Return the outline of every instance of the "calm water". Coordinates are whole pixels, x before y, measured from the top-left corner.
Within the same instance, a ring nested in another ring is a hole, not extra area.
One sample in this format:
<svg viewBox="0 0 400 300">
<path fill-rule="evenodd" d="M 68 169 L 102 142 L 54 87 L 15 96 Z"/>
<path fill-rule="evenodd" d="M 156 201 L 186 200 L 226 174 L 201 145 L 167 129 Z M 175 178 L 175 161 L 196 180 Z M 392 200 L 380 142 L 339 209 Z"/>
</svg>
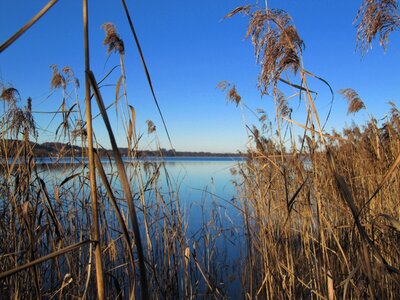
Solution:
<svg viewBox="0 0 400 300">
<path fill-rule="evenodd" d="M 170 176 L 176 183 L 180 185 L 179 196 L 180 202 L 187 217 L 188 226 L 187 235 L 189 242 L 197 240 L 197 249 L 205 249 L 211 247 L 204 244 L 208 242 L 199 237 L 204 233 L 203 225 L 208 223 L 207 232 L 214 240 L 216 250 L 215 252 L 214 263 L 221 281 L 227 283 L 229 298 L 234 299 L 240 295 L 240 280 L 236 277 L 229 276 L 238 273 L 238 266 L 237 261 L 240 256 L 241 234 L 238 229 L 242 228 L 243 221 L 239 211 L 232 205 L 237 203 L 237 190 L 232 182 L 235 178 L 231 173 L 230 169 L 238 165 L 241 160 L 225 158 L 184 158 L 186 159 L 167 160 L 166 166 Z"/>
<path fill-rule="evenodd" d="M 240 256 L 240 229 L 243 223 L 239 210 L 235 208 L 237 201 L 237 191 L 232 181 L 236 179 L 231 173 L 231 169 L 237 166 L 243 159 L 224 157 L 164 157 L 165 168 L 160 168 L 160 179 L 158 183 L 161 188 L 161 193 L 167 196 L 172 195 L 171 199 L 178 199 L 184 219 L 187 225 L 186 232 L 186 241 L 191 248 L 200 250 L 213 247 L 217 250 L 214 254 L 215 265 L 218 269 L 218 276 L 221 276 L 221 282 L 229 283 L 228 294 L 233 295 L 239 293 L 239 282 L 237 278 L 226 279 L 238 268 L 234 261 Z M 40 175 L 47 183 L 58 185 L 74 173 L 80 173 L 80 161 L 67 158 L 57 162 L 48 158 L 41 158 L 35 161 L 41 168 Z M 111 161 L 103 159 L 103 163 L 106 173 L 110 176 L 116 169 Z M 126 160 L 126 168 L 128 176 L 132 175 L 132 168 Z M 114 177 L 112 185 L 119 190 L 119 183 Z M 155 193 L 149 192 L 146 196 L 149 202 Z M 209 245 L 205 235 L 210 235 L 213 245 Z M 74 178 L 63 186 L 67 187 L 78 179 Z M 116 220 L 108 220 L 112 223 L 116 224 Z M 156 159 L 149 162 L 160 162 Z M 126 206 L 123 202 L 119 202 L 122 206 Z M 88 195 L 88 191 L 84 191 L 86 194 L 85 199 Z M 167 174 L 169 179 L 169 184 L 167 184 Z"/>
<path fill-rule="evenodd" d="M 209 200 L 220 205 L 225 205 L 234 198 L 236 198 L 236 190 L 231 181 L 235 179 L 230 170 L 241 162 L 242 158 L 234 157 L 165 157 L 163 160 L 165 164 L 165 168 L 160 168 L 161 173 L 160 180 L 163 192 L 167 192 L 167 187 L 166 174 L 168 174 L 171 183 L 170 188 L 179 195 L 180 203 L 183 207 L 188 207 L 202 204 L 205 200 Z M 75 172 L 79 172 L 79 169 L 72 169 L 73 165 L 78 166 L 82 161 L 78 158 L 63 158 L 59 160 L 52 158 L 38 158 L 35 160 L 37 165 L 41 166 L 41 176 L 47 181 L 55 183 L 59 183 L 67 177 Z M 107 159 L 101 159 L 106 173 L 112 173 L 111 168 L 113 162 Z M 129 165 L 130 160 L 125 159 L 126 169 L 129 177 L 131 169 Z M 150 162 L 161 162 L 160 158 L 146 158 Z"/>
<path fill-rule="evenodd" d="M 231 173 L 231 168 L 237 166 L 240 161 L 238 159 L 224 158 L 186 158 L 175 160 L 167 160 L 166 165 L 167 170 L 170 176 L 175 183 L 175 186 L 179 186 L 179 194 L 180 204 L 183 209 L 188 224 L 188 228 L 187 232 L 189 237 L 199 232 L 199 229 L 205 224 L 210 223 L 212 218 L 216 219 L 220 222 L 218 226 L 229 231 L 233 226 L 237 227 L 242 221 L 238 210 L 233 206 L 237 201 L 237 190 L 232 182 L 235 178 Z M 231 257 L 236 256 L 231 253 Z"/>
<path fill-rule="evenodd" d="M 223 225 L 227 227 L 232 224 L 240 222 L 239 217 L 239 212 L 232 204 L 236 204 L 237 192 L 232 181 L 236 179 L 231 173 L 231 169 L 237 166 L 244 159 L 236 157 L 165 157 L 163 160 L 165 164 L 165 168 L 160 168 L 160 179 L 158 183 L 161 187 L 161 192 L 165 195 L 172 195 L 172 200 L 178 197 L 182 212 L 188 225 L 188 234 L 191 235 L 195 234 L 203 224 L 208 222 L 212 213 L 221 215 L 223 220 Z M 50 183 L 49 188 L 51 189 L 52 184 L 60 184 L 65 178 L 79 172 L 81 162 L 79 158 L 63 158 L 59 160 L 52 158 L 37 158 L 36 163 L 41 169 L 40 175 L 46 182 Z M 106 159 L 102 159 L 103 165 L 107 174 L 114 173 L 116 169 L 112 161 Z M 128 176 L 132 176 L 132 169 L 129 165 L 130 160 L 126 159 L 126 168 Z M 148 158 L 147 162 L 160 162 L 160 158 Z M 112 180 L 114 187 L 120 188 L 118 181 Z M 75 178 L 63 186 L 66 188 L 76 180 Z M 169 182 L 167 185 L 166 174 L 168 174 Z M 146 197 L 151 198 L 151 192 Z M 99 179 L 97 183 L 102 183 Z"/>
<path fill-rule="evenodd" d="M 164 161 L 168 174 L 173 184 L 180 186 L 180 195 L 186 199 L 185 203 L 195 199 L 201 190 L 216 194 L 220 197 L 228 199 L 235 195 L 235 190 L 232 184 L 234 178 L 231 174 L 230 169 L 238 165 L 243 159 L 235 157 L 166 157 L 162 161 Z M 81 163 L 80 158 L 63 158 L 58 160 L 54 158 L 36 158 L 35 163 L 42 166 L 42 170 L 46 169 L 50 170 L 46 176 L 53 176 L 60 179 L 67 174 L 60 168 L 51 168 L 56 165 L 62 167 L 67 167 L 72 165 Z M 111 169 L 106 166 L 113 162 L 107 159 L 102 159 L 106 172 Z M 146 158 L 150 162 L 161 162 L 160 158 Z M 165 181 L 165 172 L 161 172 L 161 180 Z M 127 170 L 129 174 L 129 165 L 127 165 Z M 124 162 L 129 163 L 128 158 Z"/>
</svg>

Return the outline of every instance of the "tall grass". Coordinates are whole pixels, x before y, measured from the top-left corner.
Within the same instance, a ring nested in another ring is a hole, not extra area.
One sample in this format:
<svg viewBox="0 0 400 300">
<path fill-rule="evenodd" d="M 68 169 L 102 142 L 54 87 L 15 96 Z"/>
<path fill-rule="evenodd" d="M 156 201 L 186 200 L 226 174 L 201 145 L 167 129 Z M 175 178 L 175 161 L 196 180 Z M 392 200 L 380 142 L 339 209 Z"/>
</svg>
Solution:
<svg viewBox="0 0 400 300">
<path fill-rule="evenodd" d="M 399 111 L 394 103 L 385 121 L 380 124 L 373 118 L 365 124 L 344 129 L 342 133 L 325 131 L 314 101 L 316 94 L 308 85 L 309 78 L 321 79 L 332 90 L 326 81 L 306 70 L 302 56 L 303 44 L 289 15 L 284 11 L 266 8 L 262 9 L 245 6 L 232 11 L 227 18 L 242 12 L 250 18 L 247 34 L 252 39 L 257 60 L 260 64 L 259 88 L 262 94 L 270 94 L 275 103 L 276 110 L 270 131 L 264 115 L 260 115 L 261 129 L 254 127 L 251 131 L 254 146 L 249 150 L 247 161 L 239 169 L 244 181 L 238 186 L 244 209 L 243 216 L 247 247 L 243 260 L 243 293 L 246 298 L 289 299 L 312 298 L 328 299 L 343 298 L 358 298 L 395 299 L 399 297 L 399 253 L 397 247 L 400 235 L 398 224 L 399 218 L 399 184 L 400 142 Z M 373 36 L 381 31 L 381 39 L 387 40 L 387 35 L 394 29 L 395 18 L 387 20 L 391 27 L 385 27 L 380 16 L 386 13 L 393 17 L 393 7 L 381 7 L 373 1 L 365 1 L 359 16 L 362 20 L 359 30 L 360 43 L 371 43 Z M 307 116 L 304 124 L 292 118 L 288 100 L 280 90 L 284 85 L 296 89 L 306 108 Z M 364 102 L 353 89 L 344 89 L 340 91 L 348 101 L 350 114 L 365 108 Z M 366 15 L 369 11 L 368 5 L 377 5 L 383 10 L 380 15 Z M 295 127 L 303 129 L 303 134 L 298 141 L 294 137 Z M 290 78 L 283 76 L 291 71 Z M 374 29 L 366 28 L 374 23 Z"/>
<path fill-rule="evenodd" d="M 120 56 L 121 76 L 116 85 L 115 113 L 121 112 L 126 137 L 129 147 L 130 163 L 123 163 L 108 116 L 111 106 L 105 107 L 99 86 L 90 68 L 90 56 L 88 24 L 89 16 L 87 1 L 83 2 L 85 73 L 85 99 L 81 101 L 78 94 L 79 84 L 71 68 L 65 67 L 59 70 L 56 65 L 51 66 L 52 71 L 51 86 L 53 93 L 60 92 L 62 100 L 58 112 L 47 112 L 56 120 L 61 120 L 56 130 L 56 139 L 81 147 L 83 153 L 76 153 L 66 144 L 60 148 L 53 165 L 36 164 L 35 151 L 38 134 L 32 111 L 31 98 L 23 108 L 18 90 L 10 86 L 2 86 L 1 99 L 4 103 L 1 119 L 1 181 L 0 264 L 1 296 L 7 298 L 137 298 L 194 298 L 200 295 L 222 295 L 215 278 L 219 278 L 211 270 L 214 256 L 195 249 L 204 235 L 190 237 L 187 233 L 187 219 L 180 205 L 176 187 L 168 178 L 168 174 L 163 163 L 144 163 L 137 158 L 141 134 L 137 132 L 135 110 L 127 101 L 123 43 L 112 24 L 105 24 L 106 37 L 104 42 L 108 47 L 108 54 L 116 50 Z M 92 123 L 92 99 L 96 100 L 111 142 L 113 154 L 108 160 L 99 156 L 101 145 L 96 141 Z M 214 249 L 214 236 L 208 236 L 204 249 Z M 149 134 L 156 134 L 154 124 L 148 120 Z M 161 172 L 168 180 L 161 190 Z M 123 2 L 133 32 L 133 25 L 126 6 Z M 151 83 L 150 76 L 146 66 L 146 75 Z M 68 158 L 71 163 L 65 163 L 64 158 Z M 102 80 L 106 80 L 113 69 Z M 119 101 L 123 96 L 125 103 Z M 208 223 L 203 226 L 205 231 Z"/>
<path fill-rule="evenodd" d="M 54 118 L 61 121 L 56 131 L 57 138 L 81 147 L 83 153 L 76 153 L 66 146 L 59 149 L 56 163 L 47 166 L 36 164 L 35 149 L 38 135 L 30 98 L 24 104 L 16 88 L 1 85 L 2 112 L 0 126 L 1 135 L 0 146 L 0 294 L 5 298 L 144 298 L 177 299 L 182 298 L 309 299 L 364 298 L 399 299 L 400 183 L 400 113 L 395 103 L 390 103 L 390 110 L 385 120 L 379 122 L 372 117 L 363 125 L 355 125 L 340 132 L 325 130 L 314 101 L 316 93 L 308 86 L 310 78 L 322 81 L 332 90 L 325 80 L 306 70 L 302 55 L 304 45 L 289 16 L 283 11 L 266 8 L 240 7 L 226 17 L 244 12 L 250 19 L 247 36 L 251 37 L 261 69 L 259 88 L 262 94 L 270 94 L 275 104 L 274 119 L 269 121 L 263 111 L 259 111 L 260 126 L 247 127 L 251 142 L 246 160 L 235 169 L 238 198 L 227 202 L 206 189 L 203 198 L 212 197 L 214 206 L 201 205 L 202 222 L 195 234 L 190 235 L 188 212 L 180 205 L 179 186 L 171 181 L 164 163 L 142 162 L 138 157 L 141 133 L 137 131 L 135 108 L 128 103 L 124 57 L 124 44 L 113 24 L 105 24 L 107 53 L 118 52 L 121 74 L 116 85 L 116 96 L 114 104 L 105 108 L 99 83 L 109 76 L 98 82 L 90 68 L 87 1 L 84 0 L 85 99 L 79 99 L 77 80 L 69 66 L 60 70 L 53 65 L 52 89 L 61 95 L 62 101 Z M 379 15 L 371 8 L 377 1 L 365 1 L 360 12 L 359 35 L 362 51 L 377 33 L 386 42 L 389 33 L 396 28 L 392 1 L 380 1 L 387 6 L 378 6 Z M 112 146 L 112 157 L 100 157 L 101 144 L 96 141 L 92 123 L 92 100 L 96 100 Z M 112 107 L 121 118 L 129 151 L 129 163 L 122 160 L 108 116 Z M 286 85 L 296 89 L 306 108 L 305 122 L 294 120 L 288 99 L 280 89 Z M 340 91 L 349 104 L 349 114 L 365 108 L 365 104 L 355 90 L 347 88 Z M 219 86 L 228 90 L 227 98 L 244 111 L 248 108 L 234 85 L 224 83 Z M 218 204 L 219 200 L 229 204 L 244 221 L 240 224 L 234 223 Z M 135 43 L 140 47 L 126 3 L 122 2 Z M 158 104 L 143 54 L 140 49 L 141 59 L 158 109 Z M 157 135 L 155 123 L 148 121 L 148 134 Z M 30 27 L 28 26 L 1 48 L 5 49 Z M 295 136 L 296 127 L 304 131 L 298 140 Z M 66 164 L 63 159 L 69 157 L 74 164 Z M 52 0 L 42 15 L 56 2 Z M 290 79 L 283 75 L 292 71 Z M 233 248 L 237 256 L 230 257 Z M 390 18 L 380 19 L 385 13 Z"/>
</svg>

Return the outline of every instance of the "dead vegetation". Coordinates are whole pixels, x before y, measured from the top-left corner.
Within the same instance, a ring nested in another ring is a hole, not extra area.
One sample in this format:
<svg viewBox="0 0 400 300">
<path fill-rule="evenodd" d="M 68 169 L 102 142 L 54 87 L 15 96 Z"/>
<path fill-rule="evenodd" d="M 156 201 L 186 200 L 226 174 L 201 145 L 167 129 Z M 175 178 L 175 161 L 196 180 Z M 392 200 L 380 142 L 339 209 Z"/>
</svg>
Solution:
<svg viewBox="0 0 400 300">
<path fill-rule="evenodd" d="M 399 299 L 400 183 L 400 123 L 399 110 L 393 101 L 385 120 L 378 122 L 372 117 L 365 125 L 355 125 L 340 132 L 326 132 L 321 124 L 313 92 L 308 86 L 308 78 L 324 80 L 305 69 L 302 59 L 303 43 L 289 15 L 281 10 L 246 6 L 235 9 L 227 18 L 241 12 L 250 18 L 247 36 L 252 38 L 257 60 L 261 66 L 259 86 L 261 94 L 272 94 L 276 107 L 274 124 L 269 124 L 264 110 L 259 110 L 260 128 L 248 128 L 253 142 L 245 162 L 232 171 L 240 177 L 236 182 L 240 201 L 230 203 L 242 218 L 243 224 L 226 223 L 219 209 L 203 210 L 202 226 L 194 236 L 187 235 L 188 220 L 180 204 L 178 189 L 167 179 L 167 189 L 161 188 L 162 176 L 169 177 L 162 163 L 143 163 L 136 159 L 141 135 L 136 128 L 136 111 L 127 101 L 123 41 L 112 24 L 105 24 L 107 53 L 117 52 L 120 56 L 121 77 L 116 85 L 115 111 L 121 110 L 131 162 L 123 163 L 108 116 L 109 110 L 104 104 L 98 82 L 90 69 L 87 27 L 85 27 L 85 102 L 76 97 L 71 101 L 70 95 L 80 87 L 70 67 L 59 70 L 54 64 L 51 88 L 62 96 L 59 112 L 63 116 L 56 135 L 83 149 L 78 164 L 65 165 L 59 159 L 57 171 L 35 164 L 34 148 L 37 135 L 30 98 L 24 106 L 16 88 L 2 86 L 0 99 L 3 103 L 0 148 L 1 157 L 0 194 L 0 294 L 7 298 L 168 298 L 237 298 L 237 294 L 231 295 L 233 285 L 239 285 L 240 297 L 247 299 L 316 299 L 356 298 Z M 385 46 L 389 33 L 398 27 L 397 1 L 365 1 L 357 18 L 361 20 L 358 37 L 362 50 L 378 35 Z M 112 145 L 114 164 L 107 164 L 100 160 L 91 122 L 91 104 L 89 100 L 92 96 L 98 107 Z M 292 110 L 279 85 L 289 85 L 301 94 L 307 114 L 303 123 L 292 119 Z M 349 88 L 340 91 L 348 101 L 348 113 L 355 113 L 366 107 L 357 92 Z M 235 86 L 225 82 L 220 87 L 228 90 L 227 99 L 237 105 L 244 103 Z M 228 247 L 237 248 L 240 254 L 230 269 L 226 268 Z M 293 133 L 294 126 L 304 130 L 299 140 L 292 133 L 287 140 L 287 132 Z M 62 148 L 56 158 L 76 155 Z M 289 71 L 300 85 L 280 76 Z M 148 134 L 156 134 L 156 126 L 148 120 Z M 135 39 L 138 43 L 124 0 L 122 1 Z M 30 26 L 1 47 L 1 52 Z M 139 49 L 150 86 L 151 81 L 142 53 Z M 239 236 L 239 242 L 233 242 L 228 233 Z M 13 148 L 13 155 L 9 157 L 9 148 Z"/>
</svg>

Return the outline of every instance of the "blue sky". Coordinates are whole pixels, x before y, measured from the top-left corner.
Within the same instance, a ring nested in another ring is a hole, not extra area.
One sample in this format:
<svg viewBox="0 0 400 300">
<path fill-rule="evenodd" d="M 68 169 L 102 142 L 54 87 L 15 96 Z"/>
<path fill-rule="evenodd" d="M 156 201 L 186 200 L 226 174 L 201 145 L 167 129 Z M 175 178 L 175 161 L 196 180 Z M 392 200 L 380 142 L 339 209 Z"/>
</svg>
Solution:
<svg viewBox="0 0 400 300">
<path fill-rule="evenodd" d="M 233 105 L 226 105 L 225 94 L 215 87 L 220 81 L 227 80 L 235 84 L 245 103 L 252 108 L 263 108 L 271 119 L 274 115 L 272 99 L 266 96 L 262 98 L 256 87 L 259 68 L 255 62 L 251 41 L 244 39 L 248 18 L 239 16 L 223 21 L 224 16 L 239 5 L 253 3 L 249 1 L 210 0 L 198 1 L 179 0 L 163 1 L 128 1 L 128 5 L 142 46 L 158 99 L 171 135 L 173 146 L 178 150 L 222 152 L 234 152 L 245 149 L 246 137 L 241 111 Z M 352 24 L 361 1 L 306 0 L 302 1 L 295 0 L 279 1 L 269 1 L 269 7 L 285 9 L 291 14 L 300 35 L 305 42 L 304 63 L 306 69 L 326 79 L 335 91 L 348 87 L 354 88 L 360 95 L 369 109 L 354 116 L 346 116 L 346 102 L 337 94 L 327 129 L 335 128 L 339 129 L 354 122 L 363 122 L 372 114 L 378 119 L 383 118 L 389 109 L 388 100 L 399 104 L 399 42 L 398 31 L 391 35 L 389 47 L 385 53 L 376 42 L 364 58 L 355 49 L 356 28 Z M 23 36 L 0 55 L 0 81 L 6 85 L 11 84 L 20 91 L 22 98 L 33 97 L 33 111 L 54 111 L 60 105 L 62 97 L 60 92 L 51 94 L 50 87 L 51 71 L 49 65 L 70 66 L 81 81 L 80 98 L 84 97 L 82 11 L 80 0 L 61 0 L 37 23 Z M 101 25 L 107 22 L 114 23 L 125 43 L 128 92 L 129 103 L 137 110 L 137 126 L 142 133 L 146 131 L 146 119 L 154 120 L 162 147 L 170 148 L 149 89 L 120 1 L 89 0 L 90 26 L 91 66 L 97 78 L 101 78 L 120 61 L 117 55 L 113 55 L 107 60 L 106 48 L 102 45 L 104 34 Z M 42 0 L 32 1 L 15 0 L 0 2 L 0 41 L 4 42 L 48 2 Z M 54 134 L 60 120 L 56 117 L 52 122 L 52 115 L 36 114 L 35 118 L 40 127 L 47 130 L 39 132 L 41 142 L 54 140 Z M 320 91 L 317 104 L 322 117 L 328 112 L 330 96 L 326 87 L 315 81 L 310 81 L 310 88 Z M 97 138 L 104 147 L 110 146 L 101 121 L 95 120 L 95 131 Z M 106 105 L 114 101 L 115 91 L 114 87 L 104 87 L 102 90 Z M 115 117 L 115 113 L 110 113 L 121 146 L 125 146 L 122 129 Z M 146 133 L 141 148 L 146 148 L 155 140 Z M 120 74 L 119 69 L 107 80 L 108 84 L 116 83 Z M 294 116 L 300 122 L 304 122 L 304 112 L 300 108 Z M 252 123 L 257 121 L 247 112 L 247 122 Z M 297 108 L 297 102 L 293 102 L 293 108 Z"/>
</svg>

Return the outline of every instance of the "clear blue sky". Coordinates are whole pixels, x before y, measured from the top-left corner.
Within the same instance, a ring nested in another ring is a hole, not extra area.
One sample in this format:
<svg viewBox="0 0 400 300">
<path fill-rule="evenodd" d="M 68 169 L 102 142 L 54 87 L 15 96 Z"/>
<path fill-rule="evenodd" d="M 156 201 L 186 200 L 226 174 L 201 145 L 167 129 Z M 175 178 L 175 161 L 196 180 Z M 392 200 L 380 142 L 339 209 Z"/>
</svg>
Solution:
<svg viewBox="0 0 400 300">
<path fill-rule="evenodd" d="M 127 1 L 153 81 L 156 93 L 170 132 L 174 147 L 179 150 L 222 152 L 234 152 L 245 149 L 246 135 L 240 110 L 233 105 L 226 105 L 225 94 L 215 88 L 220 81 L 227 80 L 234 83 L 246 104 L 254 108 L 264 108 L 271 119 L 274 115 L 271 97 L 261 98 L 256 88 L 259 67 L 255 63 L 251 42 L 244 39 L 248 18 L 239 16 L 224 21 L 222 17 L 238 6 L 253 3 L 249 1 L 207 0 L 201 1 L 174 0 L 166 1 Z M 378 119 L 384 117 L 389 109 L 388 100 L 399 104 L 399 32 L 392 34 L 386 54 L 376 42 L 364 59 L 355 49 L 356 30 L 352 24 L 361 1 L 306 0 L 302 1 L 295 0 L 279 1 L 269 1 L 270 7 L 283 8 L 291 14 L 305 45 L 304 60 L 306 69 L 326 79 L 336 91 L 349 86 L 359 92 L 368 109 L 355 116 L 346 116 L 346 103 L 337 93 L 330 122 L 327 127 L 341 129 L 344 125 L 365 120 L 371 112 Z M 0 55 L 0 81 L 4 84 L 11 84 L 20 91 L 22 98 L 33 97 L 33 111 L 55 111 L 61 103 L 61 93 L 55 93 L 50 96 L 51 63 L 61 67 L 68 65 L 74 70 L 82 85 L 79 91 L 80 98 L 84 98 L 82 11 L 82 0 L 60 0 L 50 11 L 23 36 Z M 153 102 L 137 52 L 120 1 L 102 0 L 90 0 L 90 26 L 91 66 L 98 80 L 119 62 L 118 55 L 112 55 L 107 62 L 106 48 L 102 44 L 104 34 L 101 25 L 106 22 L 114 23 L 125 43 L 128 92 L 130 104 L 135 107 L 138 116 L 137 125 L 141 132 L 146 132 L 146 119 L 152 119 L 156 125 L 162 147 L 169 148 L 165 133 Z M 4 42 L 46 4 L 47 0 L 28 1 L 20 0 L 0 1 L 0 42 Z M 35 118 L 40 127 L 49 130 L 40 132 L 40 142 L 54 140 L 54 132 L 60 120 L 56 118 L 50 123 L 52 116 L 37 114 Z M 328 112 L 330 97 L 326 87 L 313 81 L 311 87 L 321 92 L 317 101 L 322 116 Z M 104 146 L 109 147 L 108 139 L 100 122 L 96 121 L 96 136 Z M 102 89 L 106 104 L 113 102 L 115 95 L 114 87 L 106 87 Z M 125 146 L 121 126 L 115 126 L 116 131 L 120 132 L 118 140 L 120 146 Z M 120 74 L 118 70 L 106 83 L 116 83 Z M 295 116 L 300 123 L 304 119 L 301 108 Z M 141 147 L 145 149 L 152 139 L 146 137 Z M 116 125 L 115 114 L 111 113 L 112 122 Z M 256 121 L 248 114 L 249 123 Z M 298 108 L 295 101 L 293 107 Z"/>
</svg>

